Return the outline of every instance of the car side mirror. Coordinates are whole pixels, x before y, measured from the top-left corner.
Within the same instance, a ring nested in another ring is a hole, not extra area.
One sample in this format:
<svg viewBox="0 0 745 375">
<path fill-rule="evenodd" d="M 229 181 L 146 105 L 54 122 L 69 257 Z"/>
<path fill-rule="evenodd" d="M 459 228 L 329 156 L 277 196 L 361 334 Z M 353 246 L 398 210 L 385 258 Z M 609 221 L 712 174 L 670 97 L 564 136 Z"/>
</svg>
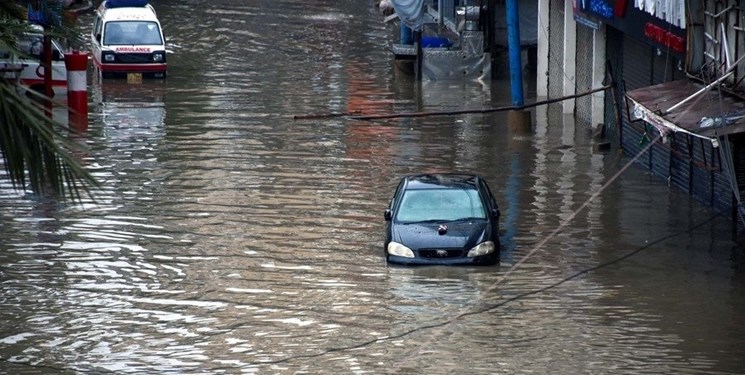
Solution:
<svg viewBox="0 0 745 375">
<path fill-rule="evenodd" d="M 386 221 L 390 221 L 392 218 L 392 213 L 390 209 L 386 209 L 384 213 L 384 217 Z"/>
<path fill-rule="evenodd" d="M 498 220 L 499 219 L 501 214 L 499 210 L 495 208 L 491 210 L 491 212 L 493 217 Z"/>
<path fill-rule="evenodd" d="M 95 35 L 95 37 L 96 41 L 100 43 L 101 41 L 101 34 L 99 33 Z"/>
</svg>

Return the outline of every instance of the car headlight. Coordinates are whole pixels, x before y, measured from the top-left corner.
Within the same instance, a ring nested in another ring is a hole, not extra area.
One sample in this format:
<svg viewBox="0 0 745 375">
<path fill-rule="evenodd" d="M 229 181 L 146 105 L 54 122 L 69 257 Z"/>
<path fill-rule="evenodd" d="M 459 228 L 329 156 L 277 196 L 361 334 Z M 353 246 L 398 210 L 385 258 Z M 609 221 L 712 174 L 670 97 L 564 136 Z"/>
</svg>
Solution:
<svg viewBox="0 0 745 375">
<path fill-rule="evenodd" d="M 164 53 L 160 52 L 158 52 L 153 54 L 153 61 L 158 62 L 160 62 L 165 61 L 165 57 Z"/>
<path fill-rule="evenodd" d="M 412 250 L 405 246 L 399 243 L 395 242 L 389 242 L 387 249 L 388 254 L 398 256 L 409 258 L 414 258 L 414 254 Z"/>
<path fill-rule="evenodd" d="M 490 241 L 485 241 L 472 248 L 467 255 L 469 257 L 474 257 L 486 255 L 494 252 L 495 248 L 494 242 Z"/>
<path fill-rule="evenodd" d="M 104 53 L 102 56 L 103 60 L 106 62 L 114 62 L 115 60 L 115 55 L 110 53 Z"/>
</svg>

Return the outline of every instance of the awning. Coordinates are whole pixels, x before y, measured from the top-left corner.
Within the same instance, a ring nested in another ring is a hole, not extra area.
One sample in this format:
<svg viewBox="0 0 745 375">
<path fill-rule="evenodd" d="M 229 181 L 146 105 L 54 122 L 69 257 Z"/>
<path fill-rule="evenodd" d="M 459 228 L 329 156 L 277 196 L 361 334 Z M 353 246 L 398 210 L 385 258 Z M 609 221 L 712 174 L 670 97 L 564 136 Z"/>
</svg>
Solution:
<svg viewBox="0 0 745 375">
<path fill-rule="evenodd" d="M 685 79 L 637 89 L 626 93 L 626 97 L 631 101 L 629 107 L 631 119 L 641 119 L 653 125 L 663 135 L 673 132 L 684 132 L 693 136 L 710 140 L 717 148 L 719 136 L 735 133 L 745 132 L 745 101 L 739 100 L 714 88 L 706 90 L 704 85 L 691 80 Z"/>
</svg>

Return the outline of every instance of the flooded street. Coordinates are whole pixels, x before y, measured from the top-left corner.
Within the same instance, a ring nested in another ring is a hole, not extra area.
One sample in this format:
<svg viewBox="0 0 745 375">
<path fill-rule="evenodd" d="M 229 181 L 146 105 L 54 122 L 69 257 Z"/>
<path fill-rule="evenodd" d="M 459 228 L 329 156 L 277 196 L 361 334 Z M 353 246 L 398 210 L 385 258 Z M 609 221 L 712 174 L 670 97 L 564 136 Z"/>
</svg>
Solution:
<svg viewBox="0 0 745 375">
<path fill-rule="evenodd" d="M 456 110 L 510 105 L 508 82 L 416 82 L 396 71 L 388 46 L 397 34 L 370 1 L 175 1 L 153 1 L 168 39 L 169 78 L 163 82 L 91 81 L 89 130 L 81 139 L 89 150 L 79 158 L 103 184 L 94 201 L 73 205 L 40 200 L 13 190 L 4 170 L 0 176 L 0 374 L 182 374 L 289 373 L 514 374 L 745 374 L 745 253 L 733 241 L 732 221 L 707 209 L 634 164 L 617 177 L 629 159 L 615 152 L 594 153 L 590 131 L 575 125 L 556 108 L 535 108 L 532 135 L 512 134 L 505 113 L 360 121 L 342 117 L 300 120 L 293 117 L 327 113 L 384 113 Z M 401 175 L 425 171 L 470 171 L 486 177 L 502 211 L 501 263 L 490 267 L 399 267 L 385 264 L 383 212 Z M 86 31 L 92 15 L 80 17 Z"/>
</svg>

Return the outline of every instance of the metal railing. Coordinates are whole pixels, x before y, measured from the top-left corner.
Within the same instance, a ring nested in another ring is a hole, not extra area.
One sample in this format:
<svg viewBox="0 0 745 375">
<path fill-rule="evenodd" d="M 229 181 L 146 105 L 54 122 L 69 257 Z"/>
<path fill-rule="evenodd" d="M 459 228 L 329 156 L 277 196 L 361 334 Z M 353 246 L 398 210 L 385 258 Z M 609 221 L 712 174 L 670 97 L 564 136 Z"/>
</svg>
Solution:
<svg viewBox="0 0 745 375">
<path fill-rule="evenodd" d="M 425 3 L 425 13 L 431 18 L 431 22 L 435 22 L 440 26 L 446 27 L 456 33 L 465 29 L 469 29 L 466 23 L 478 21 L 479 15 L 479 10 L 482 5 L 483 0 L 427 0 Z"/>
<path fill-rule="evenodd" d="M 455 33 L 457 30 L 456 11 L 455 13 L 456 4 L 465 0 L 428 0 L 425 5 L 426 13 L 432 17 L 440 26 L 446 26 Z"/>
</svg>

